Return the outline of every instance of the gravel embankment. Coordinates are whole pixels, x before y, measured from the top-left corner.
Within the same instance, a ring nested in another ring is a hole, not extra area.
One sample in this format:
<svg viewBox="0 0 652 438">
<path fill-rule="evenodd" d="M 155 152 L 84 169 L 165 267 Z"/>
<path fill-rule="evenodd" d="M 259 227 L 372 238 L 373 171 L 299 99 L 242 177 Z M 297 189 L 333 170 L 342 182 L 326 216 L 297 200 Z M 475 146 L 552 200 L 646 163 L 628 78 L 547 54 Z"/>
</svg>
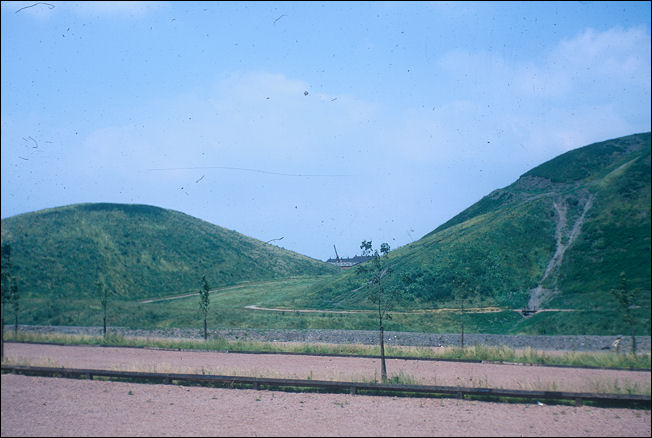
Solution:
<svg viewBox="0 0 652 438">
<path fill-rule="evenodd" d="M 282 342 L 335 343 L 374 345 L 378 343 L 378 331 L 323 330 L 265 329 L 218 329 L 209 331 L 209 337 L 222 337 L 228 340 L 237 340 Z M 518 349 L 529 347 L 539 350 L 598 351 L 608 347 L 616 338 L 612 336 L 541 336 L 470 334 L 464 334 L 465 346 L 479 345 L 502 346 Z M 386 331 L 385 336 L 386 345 L 419 346 L 460 346 L 460 334 L 443 334 L 400 332 Z M 161 337 L 192 339 L 202 339 L 201 329 L 181 329 L 177 328 L 148 330 L 139 330 L 114 327 L 109 327 L 109 333 L 127 336 L 156 338 Z M 102 327 L 48 326 L 19 326 L 20 331 L 32 333 L 51 333 L 87 335 L 102 335 Z M 651 336 L 636 336 L 637 352 L 650 352 Z M 631 347 L 631 337 L 624 336 L 621 343 L 621 351 L 629 351 Z M 6 325 L 5 330 L 13 330 L 13 326 Z"/>
</svg>

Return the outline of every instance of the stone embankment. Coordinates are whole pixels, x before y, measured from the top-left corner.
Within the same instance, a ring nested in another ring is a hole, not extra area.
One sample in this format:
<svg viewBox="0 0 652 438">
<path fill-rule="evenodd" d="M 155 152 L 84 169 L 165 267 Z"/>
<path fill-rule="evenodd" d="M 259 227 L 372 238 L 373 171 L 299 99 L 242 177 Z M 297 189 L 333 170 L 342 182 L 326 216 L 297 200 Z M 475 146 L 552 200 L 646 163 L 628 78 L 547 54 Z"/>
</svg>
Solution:
<svg viewBox="0 0 652 438">
<path fill-rule="evenodd" d="M 376 345 L 378 341 L 378 331 L 270 329 L 218 329 L 209 331 L 209 337 L 245 341 L 291 342 Z M 598 351 L 609 347 L 614 340 L 615 336 L 545 336 L 465 334 L 464 339 L 465 346 L 481 345 L 492 346 L 504 346 L 516 349 L 520 349 L 529 347 L 538 350 Z M 460 345 L 460 334 L 441 334 L 385 331 L 385 345 L 448 347 Z M 110 327 L 108 333 L 131 337 L 196 339 L 204 337 L 201 329 L 184 329 L 178 328 L 145 330 Z M 68 335 L 102 335 L 102 327 L 48 326 L 30 326 L 20 325 L 19 331 L 29 333 L 56 333 Z M 636 336 L 637 352 L 650 352 L 650 336 Z M 621 351 L 630 351 L 631 337 L 623 336 L 621 344 Z M 6 332 L 13 330 L 13 326 L 5 325 Z"/>
</svg>

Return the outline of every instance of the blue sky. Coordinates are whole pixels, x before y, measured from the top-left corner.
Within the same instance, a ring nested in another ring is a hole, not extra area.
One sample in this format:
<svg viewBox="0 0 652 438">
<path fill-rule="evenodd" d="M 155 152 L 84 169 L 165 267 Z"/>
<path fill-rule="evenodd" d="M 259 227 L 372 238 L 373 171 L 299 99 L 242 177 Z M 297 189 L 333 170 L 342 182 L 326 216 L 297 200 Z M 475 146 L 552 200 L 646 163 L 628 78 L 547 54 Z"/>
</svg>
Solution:
<svg viewBox="0 0 652 438">
<path fill-rule="evenodd" d="M 333 257 L 335 244 L 341 257 L 360 253 L 360 241 L 387 242 L 394 248 L 413 242 L 494 190 L 510 184 L 531 168 L 566 151 L 594 142 L 650 130 L 650 2 L 289 2 L 1 2 L 1 217 L 87 201 L 146 204 L 176 210 L 264 241 L 279 239 L 271 243 L 322 260 Z"/>
</svg>

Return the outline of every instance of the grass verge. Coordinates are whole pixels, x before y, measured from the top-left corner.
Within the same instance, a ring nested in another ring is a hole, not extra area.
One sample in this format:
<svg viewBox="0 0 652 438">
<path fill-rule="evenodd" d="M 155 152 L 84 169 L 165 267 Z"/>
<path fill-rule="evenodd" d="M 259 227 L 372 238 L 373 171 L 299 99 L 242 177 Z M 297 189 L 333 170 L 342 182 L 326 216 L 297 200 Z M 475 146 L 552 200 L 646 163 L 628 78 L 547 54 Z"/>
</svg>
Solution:
<svg viewBox="0 0 652 438">
<path fill-rule="evenodd" d="M 127 337 L 120 335 L 97 336 L 23 333 L 5 333 L 5 342 L 35 342 L 68 345 L 88 345 L 191 350 L 229 352 L 255 351 L 259 352 L 346 355 L 379 356 L 379 347 L 359 344 L 326 344 L 261 342 L 257 341 L 233 341 L 222 338 L 210 338 L 206 340 L 194 340 Z M 420 359 L 470 360 L 519 363 L 528 364 L 627 369 L 650 369 L 650 353 L 638 354 L 616 354 L 612 352 L 574 352 L 552 353 L 531 349 L 517 350 L 502 346 L 491 346 L 476 345 L 468 347 L 417 347 L 391 346 L 386 348 L 386 355 L 399 358 Z"/>
</svg>

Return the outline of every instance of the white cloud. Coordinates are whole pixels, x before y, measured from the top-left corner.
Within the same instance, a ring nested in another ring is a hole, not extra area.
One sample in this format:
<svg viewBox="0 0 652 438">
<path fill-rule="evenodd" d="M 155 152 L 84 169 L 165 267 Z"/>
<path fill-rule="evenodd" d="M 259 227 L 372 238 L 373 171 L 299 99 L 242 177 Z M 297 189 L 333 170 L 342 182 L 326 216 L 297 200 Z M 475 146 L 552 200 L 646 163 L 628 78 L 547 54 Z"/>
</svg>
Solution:
<svg viewBox="0 0 652 438">
<path fill-rule="evenodd" d="M 141 108 L 131 108 L 123 119 L 133 121 L 119 125 L 99 127 L 86 138 L 78 160 L 79 166 L 99 168 L 111 163 L 121 163 L 118 172 L 130 172 L 151 168 L 203 167 L 210 166 L 235 167 L 290 174 L 342 175 L 356 171 L 352 155 L 363 156 L 374 146 L 374 140 L 369 135 L 368 121 L 377 118 L 380 110 L 373 104 L 345 94 L 311 93 L 308 85 L 303 81 L 290 79 L 282 75 L 259 72 L 231 75 L 216 82 L 215 86 L 195 90 L 179 96 L 169 96 L 157 102 L 149 102 Z"/>
<path fill-rule="evenodd" d="M 550 158 L 558 153 L 595 141 L 649 129 L 650 83 L 650 35 L 642 28 L 615 28 L 603 32 L 587 29 L 574 37 L 562 41 L 539 60 L 523 62 L 510 61 L 494 53 L 459 51 L 450 52 L 441 57 L 438 64 L 456 85 L 461 104 L 447 104 L 444 126 L 450 126 L 467 133 L 468 139 L 479 143 L 481 135 L 488 136 L 502 131 L 516 145 L 521 144 L 535 158 Z M 465 120 L 468 124 L 465 130 L 461 120 Z"/>
<path fill-rule="evenodd" d="M 476 52 L 457 50 L 446 53 L 439 59 L 438 64 L 442 71 L 450 75 L 450 79 L 465 96 L 488 98 L 564 99 L 574 94 L 591 92 L 596 94 L 601 91 L 604 96 L 616 91 L 622 92 L 624 86 L 649 95 L 650 91 L 650 34 L 643 28 L 613 28 L 600 33 L 590 28 L 575 37 L 562 41 L 538 59 L 525 62 L 513 62 L 493 52 L 482 51 Z"/>
<path fill-rule="evenodd" d="M 629 29 L 615 28 L 602 32 L 597 32 L 592 29 L 588 29 L 575 38 L 561 42 L 551 56 L 551 60 L 556 60 L 565 68 L 571 69 L 578 75 L 603 75 L 621 81 L 637 81 L 639 85 L 650 89 L 650 35 L 642 28 L 633 28 Z"/>
<path fill-rule="evenodd" d="M 560 42 L 540 64 L 514 65 L 518 79 L 518 89 L 525 95 L 531 94 L 537 96 L 559 99 L 583 93 L 585 99 L 588 92 L 595 94 L 603 93 L 603 97 L 616 98 L 616 93 L 623 93 L 623 87 L 629 87 L 645 94 L 650 95 L 650 36 L 643 28 L 633 28 L 629 29 L 615 28 L 600 33 L 590 28 L 573 38 Z"/>
<path fill-rule="evenodd" d="M 262 170 L 288 174 L 353 175 L 360 189 L 382 191 L 386 196 L 371 200 L 352 195 L 361 212 L 368 201 L 378 206 L 395 197 L 431 198 L 448 182 L 458 179 L 468 180 L 470 203 L 500 185 L 510 184 L 519 174 L 563 152 L 589 143 L 649 129 L 649 118 L 633 119 L 626 109 L 649 102 L 649 67 L 631 59 L 650 57 L 640 30 L 612 30 L 601 33 L 589 30 L 552 48 L 538 63 L 511 62 L 492 53 L 451 52 L 442 57 L 438 64 L 442 71 L 455 76 L 451 96 L 433 108 L 389 108 L 332 90 L 313 92 L 309 83 L 276 73 L 260 72 L 234 73 L 218 80 L 213 85 L 131 110 L 132 124 L 100 128 L 88 138 L 79 164 L 97 169 L 114 160 L 123 167 L 104 171 L 127 178 L 150 168 L 204 167 L 212 166 Z M 263 181 L 243 189 L 261 205 L 260 195 L 273 204 L 283 200 Z M 180 184 L 193 178 L 187 173 L 172 171 L 147 175 L 152 184 Z M 304 181 L 300 197 L 334 180 Z M 624 85 L 638 93 L 635 103 L 620 91 Z M 620 60 L 626 65 L 622 78 L 610 65 Z M 250 181 L 260 181 L 252 172 L 240 175 Z M 241 190 L 226 179 L 222 182 L 232 190 Z M 221 175 L 236 172 L 224 169 L 211 172 Z M 592 80 L 600 82 L 600 90 L 592 89 Z M 596 65 L 586 72 L 581 67 Z M 474 192 L 469 185 L 478 184 Z"/>
<path fill-rule="evenodd" d="M 593 142 L 649 129 L 649 50 L 649 42 L 640 30 L 614 30 L 601 33 L 589 30 L 552 48 L 540 61 L 515 62 L 489 52 L 450 52 L 439 59 L 435 73 L 442 84 L 449 84 L 433 108 L 385 106 L 334 89 L 314 91 L 308 81 L 268 72 L 234 73 L 202 86 L 125 109 L 121 121 L 96 127 L 84 140 L 67 149 L 64 175 L 58 176 L 71 201 L 81 202 L 83 190 L 68 174 L 87 185 L 97 189 L 97 200 L 146 203 L 179 210 L 265 240 L 285 235 L 284 245 L 314 255 L 317 249 L 309 246 L 315 233 L 335 243 L 373 238 L 399 245 L 411 240 L 408 229 L 418 238 L 493 190 L 513 182 L 521 173 L 567 150 Z M 237 168 L 288 174 L 351 175 L 343 177 L 291 177 L 258 173 Z M 184 170 L 155 171 L 151 168 L 199 168 Z M 342 245 L 342 251 L 353 255 L 356 248 Z M 622 75 L 613 65 L 623 64 Z M 632 114 L 646 107 L 647 114 Z"/>
</svg>

